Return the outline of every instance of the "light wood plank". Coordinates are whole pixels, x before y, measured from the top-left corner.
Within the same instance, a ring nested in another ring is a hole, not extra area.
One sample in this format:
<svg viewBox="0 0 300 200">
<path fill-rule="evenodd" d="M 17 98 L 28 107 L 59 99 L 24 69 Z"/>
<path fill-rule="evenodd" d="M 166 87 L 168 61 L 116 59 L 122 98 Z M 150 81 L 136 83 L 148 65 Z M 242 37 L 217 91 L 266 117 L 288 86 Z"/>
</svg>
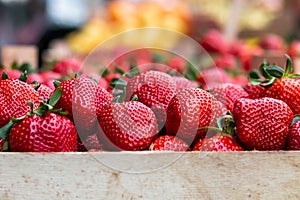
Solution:
<svg viewBox="0 0 300 200">
<path fill-rule="evenodd" d="M 0 193 L 1 199 L 129 199 L 273 199 L 300 199 L 300 193 L 299 189 L 300 183 L 300 152 L 255 152 L 219 153 L 193 152 L 189 153 L 155 152 L 130 153 L 124 152 L 119 153 L 103 152 L 95 153 L 55 153 L 45 154 L 23 153 L 0 153 Z M 160 169 L 145 173 L 131 173 L 112 169 L 106 164 L 113 159 L 118 167 L 123 166 L 133 169 L 138 166 L 160 166 L 151 163 L 160 162 L 167 158 L 171 158 L 174 162 Z M 118 159 L 123 165 L 118 163 Z"/>
</svg>

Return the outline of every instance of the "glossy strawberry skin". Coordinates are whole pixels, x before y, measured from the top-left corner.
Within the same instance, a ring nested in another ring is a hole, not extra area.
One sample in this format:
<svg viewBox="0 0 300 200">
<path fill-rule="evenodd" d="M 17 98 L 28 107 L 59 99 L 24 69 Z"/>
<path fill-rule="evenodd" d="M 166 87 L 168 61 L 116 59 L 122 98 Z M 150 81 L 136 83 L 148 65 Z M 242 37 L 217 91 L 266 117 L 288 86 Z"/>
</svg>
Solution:
<svg viewBox="0 0 300 200">
<path fill-rule="evenodd" d="M 148 149 L 153 139 L 157 136 L 158 132 L 157 122 L 154 114 L 152 110 L 143 104 L 134 100 L 129 102 L 121 103 L 115 103 L 107 106 L 100 114 L 98 118 L 99 123 L 103 132 L 107 137 L 116 147 L 121 149 L 131 151 Z"/>
<path fill-rule="evenodd" d="M 62 108 L 62 110 L 68 112 L 68 118 L 74 121 L 79 134 L 86 132 L 94 131 L 96 121 L 98 116 L 102 110 L 105 104 L 110 104 L 113 98 L 111 94 L 91 79 L 78 77 L 80 78 L 76 78 L 62 82 L 57 88 L 62 88 L 62 95 L 55 107 L 56 109 Z"/>
<path fill-rule="evenodd" d="M 166 111 L 169 103 L 176 92 L 176 85 L 171 76 L 165 73 L 156 71 L 148 71 L 131 78 L 128 82 L 126 89 L 126 99 L 129 100 L 136 94 L 139 102 L 141 102 L 153 110 L 156 115 L 159 126 L 159 129 L 164 125 L 166 116 Z"/>
<path fill-rule="evenodd" d="M 16 118 L 24 116 L 26 113 L 30 111 L 30 107 L 28 103 L 28 101 L 30 101 L 34 104 L 33 109 L 35 109 L 39 106 L 40 102 L 40 99 L 38 93 L 32 87 L 32 86 L 17 79 L 8 79 L 4 80 L 0 80 L 0 128 L 9 122 L 10 118 Z"/>
<path fill-rule="evenodd" d="M 282 78 L 277 80 L 276 80 L 274 84 L 270 87 L 266 89 L 265 96 L 281 100 L 285 102 L 292 110 L 295 114 L 300 114 L 300 79 L 286 78 Z"/>
<path fill-rule="evenodd" d="M 287 143 L 287 138 L 290 125 L 293 119 L 293 112 L 287 104 L 280 100 L 264 97 L 265 98 L 253 99 L 255 100 L 241 98 L 236 101 L 233 114 L 236 125 L 237 136 L 247 149 L 252 150 L 254 149 L 259 150 L 285 150 Z"/>
<path fill-rule="evenodd" d="M 228 135 L 224 135 L 218 134 L 210 138 L 206 138 L 201 140 L 194 146 L 193 151 L 214 151 L 219 152 L 238 151 L 243 151 L 243 148 L 238 144 L 234 138 Z"/>
<path fill-rule="evenodd" d="M 59 73 L 64 76 L 71 75 L 71 76 L 78 72 L 81 66 L 81 61 L 78 60 L 73 58 L 70 58 L 62 60 L 55 64 L 52 70 L 55 72 Z"/>
<path fill-rule="evenodd" d="M 175 76 L 173 77 L 172 78 L 176 85 L 176 93 L 177 93 L 184 89 L 189 88 L 197 88 L 197 84 L 196 83 L 189 80 L 184 77 Z"/>
<path fill-rule="evenodd" d="M 216 113 L 220 113 L 219 110 L 220 103 L 210 94 L 202 89 L 196 88 L 189 88 L 182 91 L 173 97 L 168 107 L 167 113 L 166 128 L 166 132 L 170 135 L 175 135 L 185 140 L 189 145 L 198 140 L 205 137 L 207 130 L 200 130 L 199 128 L 212 125 L 214 122 L 215 118 L 217 118 Z"/>
<path fill-rule="evenodd" d="M 153 151 L 189 151 L 190 149 L 188 144 L 179 138 L 178 138 L 174 136 L 166 135 L 162 136 L 161 136 L 155 140 L 154 141 L 150 146 L 150 150 Z"/>
<path fill-rule="evenodd" d="M 75 127 L 71 121 L 67 118 L 63 116 L 53 113 L 46 113 L 43 117 L 39 116 L 35 114 L 26 117 L 22 121 L 17 123 L 13 125 L 10 131 L 9 138 L 10 147 L 11 151 L 18 152 L 62 152 L 77 151 L 77 146 L 78 138 Z"/>
<path fill-rule="evenodd" d="M 240 85 L 228 83 L 226 83 L 221 85 L 220 85 L 211 89 L 210 93 L 214 95 L 216 99 L 223 103 L 225 106 L 226 104 L 227 109 L 233 112 L 234 104 L 237 99 L 242 98 L 249 98 L 249 96 L 248 94 Z"/>
<path fill-rule="evenodd" d="M 248 93 L 249 97 L 249 98 L 254 99 L 260 98 L 264 96 L 265 90 L 266 89 L 259 85 L 254 85 L 249 82 L 249 84 L 248 82 L 245 86 L 245 91 Z"/>
<path fill-rule="evenodd" d="M 80 140 L 78 142 L 78 151 L 84 152 L 87 151 L 94 149 L 95 150 L 103 150 L 103 146 L 99 141 L 97 134 L 98 133 L 93 133 L 95 134 L 88 135 L 88 136 L 84 138 L 80 138 Z"/>
<path fill-rule="evenodd" d="M 296 121 L 298 122 L 295 122 L 292 126 L 289 131 L 288 142 L 288 149 L 291 150 L 300 150 L 300 121 Z"/>
</svg>

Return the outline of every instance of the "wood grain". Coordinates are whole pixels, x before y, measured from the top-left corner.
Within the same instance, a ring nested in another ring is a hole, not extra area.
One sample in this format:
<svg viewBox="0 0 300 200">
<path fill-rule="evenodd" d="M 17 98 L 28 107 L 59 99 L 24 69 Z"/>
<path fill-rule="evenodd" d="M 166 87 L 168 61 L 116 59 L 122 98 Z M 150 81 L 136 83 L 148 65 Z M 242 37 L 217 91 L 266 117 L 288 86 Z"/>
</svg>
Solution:
<svg viewBox="0 0 300 200">
<path fill-rule="evenodd" d="M 245 152 L 219 153 L 193 152 L 189 153 L 157 152 L 137 153 L 121 152 L 117 153 L 105 152 L 98 152 L 94 153 L 55 153 L 45 154 L 23 153 L 0 153 L 0 193 L 1 199 L 119 199 L 273 199 L 300 199 L 300 193 L 299 189 L 300 183 L 300 152 Z M 153 163 L 167 157 L 178 158 L 173 162 L 162 168 L 145 173 L 135 173 L 116 170 L 102 163 L 106 160 L 113 159 L 117 162 L 128 162 L 124 165 L 135 167 Z"/>
</svg>

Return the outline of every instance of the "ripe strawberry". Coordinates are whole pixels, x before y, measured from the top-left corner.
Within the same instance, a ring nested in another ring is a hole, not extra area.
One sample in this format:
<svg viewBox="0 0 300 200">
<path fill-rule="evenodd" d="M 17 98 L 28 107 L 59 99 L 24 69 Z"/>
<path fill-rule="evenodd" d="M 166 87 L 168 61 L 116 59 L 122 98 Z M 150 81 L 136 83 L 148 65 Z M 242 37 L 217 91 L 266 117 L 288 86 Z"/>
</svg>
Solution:
<svg viewBox="0 0 300 200">
<path fill-rule="evenodd" d="M 232 136 L 228 135 L 220 134 L 218 134 L 210 138 L 206 138 L 201 140 L 194 146 L 193 151 L 215 151 L 219 152 L 236 151 L 243 151 L 243 149 L 236 141 Z"/>
<path fill-rule="evenodd" d="M 46 113 L 43 117 L 36 114 L 30 116 L 26 116 L 22 121 L 17 123 L 13 125 L 10 131 L 9 138 L 10 147 L 11 151 L 18 152 L 56 152 L 77 151 L 77 135 L 76 130 L 72 122 L 67 118 L 63 116 L 59 115 L 55 113 Z"/>
<path fill-rule="evenodd" d="M 58 73 L 50 71 L 44 71 L 46 72 L 41 72 L 40 75 L 40 77 L 44 80 L 40 83 L 42 83 L 50 88 L 54 90 L 55 88 L 53 82 L 56 80 L 60 80 L 62 75 Z"/>
<path fill-rule="evenodd" d="M 112 143 L 119 149 L 132 151 L 148 149 L 153 139 L 157 136 L 158 132 L 157 122 L 154 114 L 152 110 L 140 102 L 134 101 L 129 102 L 119 103 L 114 103 L 107 106 L 104 109 L 100 114 L 98 118 L 99 123 L 103 132 Z"/>
<path fill-rule="evenodd" d="M 78 151 L 84 151 L 84 152 L 92 149 L 99 150 L 103 150 L 103 146 L 99 141 L 96 133 L 89 135 L 85 138 L 83 138 L 78 141 Z"/>
<path fill-rule="evenodd" d="M 29 74 L 27 79 L 27 83 L 29 83 L 29 84 L 35 81 L 39 83 L 42 83 L 43 82 L 43 78 L 38 74 L 34 73 L 30 74 Z"/>
<path fill-rule="evenodd" d="M 233 113 L 236 125 L 236 129 L 237 135 L 240 141 L 244 144 L 246 148 L 250 150 L 254 149 L 259 150 L 282 150 L 286 148 L 289 126 L 293 119 L 293 112 L 287 104 L 280 100 L 266 97 L 258 99 L 249 99 L 241 98 L 237 100 L 235 104 Z"/>
<path fill-rule="evenodd" d="M 189 88 L 197 88 L 197 84 L 196 83 L 189 80 L 184 77 L 175 76 L 173 77 L 172 78 L 176 85 L 176 93 L 177 93 L 184 89 Z"/>
<path fill-rule="evenodd" d="M 293 41 L 290 45 L 288 49 L 288 55 L 292 57 L 290 58 L 294 58 L 293 59 L 299 56 L 300 56 L 300 42 L 298 39 L 297 41 Z"/>
<path fill-rule="evenodd" d="M 20 75 L 21 77 L 22 72 L 18 70 L 10 69 L 2 69 L 4 70 L 0 70 L 1 74 L 4 72 L 8 75 L 9 79 L 19 79 Z"/>
<path fill-rule="evenodd" d="M 43 84 L 31 84 L 31 85 L 37 92 L 40 97 L 41 101 L 43 98 L 46 103 L 47 101 L 51 96 L 53 94 L 54 90 L 53 90 L 47 86 Z"/>
<path fill-rule="evenodd" d="M 236 60 L 234 56 L 230 54 L 226 54 L 219 56 L 215 61 L 216 66 L 221 68 L 230 70 L 234 70 L 236 66 L 237 65 Z"/>
<path fill-rule="evenodd" d="M 167 65 L 173 69 L 174 69 L 178 72 L 183 72 L 187 64 L 187 63 L 183 58 L 179 56 L 176 56 L 172 58 L 167 61 Z"/>
<path fill-rule="evenodd" d="M 266 97 L 270 97 L 281 100 L 288 104 L 295 114 L 300 114 L 300 79 L 285 78 L 281 78 L 281 79 L 276 80 L 274 84 L 270 87 L 266 89 L 265 95 Z"/>
<path fill-rule="evenodd" d="M 260 98 L 264 96 L 265 88 L 261 87 L 263 86 L 258 85 L 254 85 L 249 82 L 248 82 L 244 89 L 246 89 L 244 90 L 248 93 L 249 97 L 249 98 L 254 99 Z"/>
<path fill-rule="evenodd" d="M 262 48 L 272 50 L 283 50 L 284 48 L 284 43 L 283 39 L 279 35 L 273 34 L 268 34 L 261 38 L 261 41 L 260 39 L 259 44 Z"/>
<path fill-rule="evenodd" d="M 220 68 L 208 68 L 210 69 L 202 70 L 197 79 L 198 82 L 202 89 L 209 89 L 224 83 L 228 83 L 232 82 L 232 80 L 230 76 L 222 69 Z"/>
<path fill-rule="evenodd" d="M 62 60 L 55 64 L 52 70 L 55 72 L 59 73 L 64 76 L 72 76 L 80 70 L 81 65 L 81 61 L 77 60 L 79 59 L 71 58 L 66 59 Z"/>
<path fill-rule="evenodd" d="M 172 98 L 167 110 L 166 131 L 169 135 L 175 135 L 183 139 L 190 144 L 194 143 L 193 142 L 205 137 L 207 130 L 200 130 L 200 128 L 208 126 L 211 124 L 213 124 L 216 117 L 217 110 L 219 110 L 220 104 L 211 94 L 201 89 L 197 88 L 189 88 L 182 91 Z"/>
<path fill-rule="evenodd" d="M 158 137 L 160 138 L 155 139 L 153 143 L 151 144 L 149 149 L 152 151 L 189 151 L 190 149 L 188 144 L 179 138 L 175 137 L 176 136 L 165 135 L 163 136 Z"/>
<path fill-rule="evenodd" d="M 229 50 L 229 46 L 228 44 L 223 37 L 221 33 L 217 30 L 209 30 L 204 36 L 200 44 L 206 51 L 216 53 L 214 52 L 221 53 L 225 53 Z"/>
<path fill-rule="evenodd" d="M 169 103 L 176 92 L 176 85 L 171 76 L 165 73 L 156 71 L 148 71 L 141 74 L 135 76 L 128 81 L 126 88 L 126 99 L 129 100 L 135 95 L 138 95 L 138 100 L 153 110 L 157 117 L 158 124 L 160 130 L 162 128 L 165 122 L 166 115 L 166 111 Z"/>
<path fill-rule="evenodd" d="M 294 121 L 293 122 L 290 128 L 288 138 L 288 149 L 291 150 L 300 150 L 300 122 L 298 117 L 295 117 Z"/>
<path fill-rule="evenodd" d="M 228 83 L 226 83 L 219 86 L 212 88 L 210 92 L 212 94 L 216 97 L 216 99 L 223 103 L 225 106 L 226 104 L 227 109 L 233 112 L 233 109 L 235 101 L 240 98 L 249 98 L 249 96 L 247 92 L 239 85 Z"/>
<path fill-rule="evenodd" d="M 250 74 L 250 81 L 254 84 L 259 84 L 266 88 L 264 96 L 273 98 L 281 100 L 285 102 L 292 110 L 296 114 L 300 113 L 300 74 L 291 74 L 292 70 L 292 62 L 290 57 L 286 54 L 287 60 L 286 64 L 286 68 L 284 71 L 281 67 L 269 65 L 265 62 L 260 66 L 260 70 L 262 74 L 265 78 L 265 80 L 261 80 L 259 76 L 255 73 Z"/>
<path fill-rule="evenodd" d="M 30 111 L 30 106 L 26 103 L 30 100 L 33 104 L 33 109 L 35 109 L 39 106 L 40 102 L 40 99 L 38 93 L 32 87 L 32 86 L 17 79 L 6 79 L 4 80 L 0 80 L 0 127 L 4 126 L 6 124 L 10 121 L 10 118 L 16 118 L 20 117 L 24 115 L 28 112 Z"/>
<path fill-rule="evenodd" d="M 95 82 L 88 78 L 81 77 L 77 78 L 74 78 L 70 80 L 64 81 L 55 89 L 62 88 L 62 96 L 54 108 L 62 108 L 62 110 L 68 112 L 68 118 L 73 119 L 75 123 L 77 129 L 79 133 L 82 133 L 92 131 L 93 128 L 95 128 L 95 124 L 98 116 L 103 109 L 105 104 L 111 103 L 112 99 L 112 95 L 99 85 Z"/>
</svg>

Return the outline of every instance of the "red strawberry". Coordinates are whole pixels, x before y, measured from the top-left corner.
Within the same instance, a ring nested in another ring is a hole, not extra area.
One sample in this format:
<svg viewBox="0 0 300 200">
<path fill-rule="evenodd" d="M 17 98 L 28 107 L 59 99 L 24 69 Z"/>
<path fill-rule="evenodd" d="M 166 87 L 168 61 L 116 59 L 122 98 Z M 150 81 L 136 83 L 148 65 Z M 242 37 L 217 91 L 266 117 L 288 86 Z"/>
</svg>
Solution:
<svg viewBox="0 0 300 200">
<path fill-rule="evenodd" d="M 112 95 L 99 85 L 95 82 L 88 78 L 81 77 L 77 78 L 74 78 L 70 80 L 64 81 L 55 89 L 62 88 L 62 96 L 54 108 L 61 108 L 69 113 L 68 116 L 70 119 L 74 119 L 75 124 L 77 129 L 79 133 L 91 131 L 94 127 L 95 128 L 97 117 L 103 109 L 105 104 L 111 103 L 112 99 Z"/>
<path fill-rule="evenodd" d="M 197 84 L 196 83 L 189 80 L 184 77 L 175 76 L 173 77 L 172 78 L 176 85 L 176 93 L 177 93 L 184 89 L 189 88 L 197 88 Z"/>
<path fill-rule="evenodd" d="M 226 105 L 227 109 L 233 112 L 234 104 L 237 99 L 242 98 L 249 98 L 248 93 L 239 85 L 228 83 L 226 83 L 219 86 L 212 88 L 210 92 L 212 94 L 216 97 L 216 99 L 220 101 L 225 105 Z"/>
<path fill-rule="evenodd" d="M 62 74 L 60 75 L 68 76 L 72 76 L 80 70 L 81 65 L 81 61 L 77 59 L 73 58 L 70 58 L 62 60 L 55 64 L 52 70 L 55 72 Z"/>
<path fill-rule="evenodd" d="M 27 102 L 30 101 L 33 103 L 33 109 L 35 109 L 39 106 L 40 102 L 40 99 L 38 93 L 32 87 L 32 86 L 17 79 L 8 79 L 4 80 L 0 80 L 0 127 L 4 126 L 6 124 L 10 121 L 10 118 L 18 118 L 25 115 L 26 113 L 30 111 L 30 107 Z"/>
<path fill-rule="evenodd" d="M 228 83 L 232 82 L 232 80 L 231 78 L 223 69 L 219 68 L 211 68 L 209 69 L 203 70 L 198 77 L 197 81 L 203 89 L 209 89 L 224 83 Z"/>
<path fill-rule="evenodd" d="M 236 151 L 242 151 L 243 149 L 236 141 L 232 136 L 228 135 L 220 134 L 218 134 L 210 138 L 206 138 L 201 140 L 197 143 L 193 149 L 193 151 L 215 151 L 219 152 Z"/>
<path fill-rule="evenodd" d="M 291 150 L 300 150 L 300 122 L 298 117 L 294 119 L 297 120 L 294 122 L 290 128 L 288 138 L 288 149 Z"/>
<path fill-rule="evenodd" d="M 241 98 L 236 101 L 233 112 L 236 125 L 236 129 L 237 135 L 240 141 L 244 144 L 247 149 L 266 150 L 282 150 L 286 148 L 289 126 L 293 119 L 293 112 L 287 104 L 280 100 L 265 97 L 258 99 L 249 99 Z"/>
<path fill-rule="evenodd" d="M 152 109 L 156 115 L 160 130 L 163 126 L 165 121 L 166 115 L 166 111 L 169 103 L 176 92 L 176 85 L 171 76 L 165 73 L 156 71 L 148 71 L 141 74 L 135 76 L 128 81 L 126 88 L 126 99 L 129 100 L 135 95 L 138 95 L 138 100 L 144 104 Z"/>
<path fill-rule="evenodd" d="M 287 60 L 286 64 L 286 68 L 284 71 L 281 67 L 270 65 L 265 62 L 260 66 L 260 70 L 262 74 L 265 78 L 265 80 L 260 79 L 259 75 L 252 73 L 250 75 L 250 81 L 255 84 L 260 83 L 260 85 L 266 88 L 264 96 L 273 98 L 281 100 L 285 102 L 292 110 L 296 114 L 300 113 L 300 74 L 291 74 L 292 70 L 292 61 L 290 57 L 286 54 Z"/>
<path fill-rule="evenodd" d="M 227 42 L 225 40 L 222 34 L 217 30 L 209 30 L 204 36 L 200 44 L 206 51 L 216 53 L 214 52 L 221 53 L 225 53 L 229 50 L 229 46 Z"/>
<path fill-rule="evenodd" d="M 265 88 L 261 87 L 263 86 L 258 85 L 254 85 L 249 82 L 245 87 L 245 91 L 248 93 L 249 97 L 249 98 L 254 99 L 260 98 L 264 96 Z"/>
<path fill-rule="evenodd" d="M 216 66 L 224 69 L 234 70 L 237 64 L 234 56 L 230 54 L 225 54 L 220 56 L 215 60 L 215 62 Z"/>
<path fill-rule="evenodd" d="M 187 64 L 187 63 L 183 58 L 179 56 L 176 56 L 174 57 L 169 60 L 168 59 L 167 65 L 173 69 L 174 69 L 178 72 L 183 72 Z"/>
<path fill-rule="evenodd" d="M 288 104 L 295 114 L 300 114 L 300 80 L 299 78 L 295 79 L 291 78 L 283 78 L 276 80 L 274 84 L 270 87 L 266 89 L 265 94 L 266 97 L 270 97 L 281 100 Z"/>
<path fill-rule="evenodd" d="M 274 34 L 270 34 L 266 35 L 262 38 L 261 39 L 259 42 L 259 44 L 262 48 L 266 49 L 275 50 L 283 50 L 284 48 L 284 42 L 281 36 Z"/>
<path fill-rule="evenodd" d="M 103 150 L 103 146 L 99 141 L 96 133 L 94 134 L 89 135 L 85 138 L 81 139 L 78 143 L 78 151 L 87 151 L 92 149 L 99 150 Z"/>
<path fill-rule="evenodd" d="M 107 106 L 100 114 L 98 118 L 99 123 L 103 132 L 112 143 L 118 148 L 131 151 L 141 150 L 148 149 L 153 139 L 157 136 L 158 132 L 157 122 L 154 114 L 152 110 L 143 104 L 134 100 L 129 102 L 121 103 L 115 103 Z"/>
<path fill-rule="evenodd" d="M 40 97 L 41 101 L 43 98 L 46 103 L 47 101 L 51 96 L 53 94 L 54 90 L 53 90 L 47 86 L 43 84 L 31 84 L 32 87 L 35 88 L 35 89 Z"/>
<path fill-rule="evenodd" d="M 39 83 L 42 83 L 43 82 L 43 78 L 38 74 L 34 73 L 33 74 L 29 74 L 27 79 L 27 83 L 29 83 L 29 84 L 35 81 Z"/>
<path fill-rule="evenodd" d="M 26 116 L 22 121 L 17 123 L 13 125 L 10 131 L 9 138 L 10 147 L 11 151 L 18 152 L 58 152 L 73 151 L 77 151 L 77 135 L 76 130 L 73 124 L 70 120 L 63 116 L 59 115 L 55 113 L 46 113 L 43 117 L 36 114 L 30 116 Z"/>
<path fill-rule="evenodd" d="M 182 140 L 174 136 L 164 135 L 165 136 L 161 136 L 154 141 L 150 146 L 150 150 L 153 151 L 189 151 L 190 149 L 188 144 Z"/>
<path fill-rule="evenodd" d="M 300 42 L 298 39 L 297 41 L 293 41 L 290 45 L 288 49 L 288 55 L 292 57 L 293 58 L 300 56 Z"/>
<path fill-rule="evenodd" d="M 8 75 L 9 79 L 19 79 L 20 75 L 21 77 L 22 72 L 18 70 L 10 69 L 4 69 L 0 71 L 2 75 L 3 71 L 4 72 Z"/>
<path fill-rule="evenodd" d="M 197 88 L 189 88 L 184 90 L 183 90 L 175 96 L 173 98 L 170 103 L 168 107 L 167 113 L 166 128 L 166 132 L 170 135 L 175 135 L 183 139 L 190 144 L 193 142 L 205 137 L 207 131 L 198 129 L 207 126 L 214 123 L 213 121 L 216 117 L 217 109 L 215 109 L 220 107 L 220 103 L 209 93 L 201 89 Z"/>
</svg>

